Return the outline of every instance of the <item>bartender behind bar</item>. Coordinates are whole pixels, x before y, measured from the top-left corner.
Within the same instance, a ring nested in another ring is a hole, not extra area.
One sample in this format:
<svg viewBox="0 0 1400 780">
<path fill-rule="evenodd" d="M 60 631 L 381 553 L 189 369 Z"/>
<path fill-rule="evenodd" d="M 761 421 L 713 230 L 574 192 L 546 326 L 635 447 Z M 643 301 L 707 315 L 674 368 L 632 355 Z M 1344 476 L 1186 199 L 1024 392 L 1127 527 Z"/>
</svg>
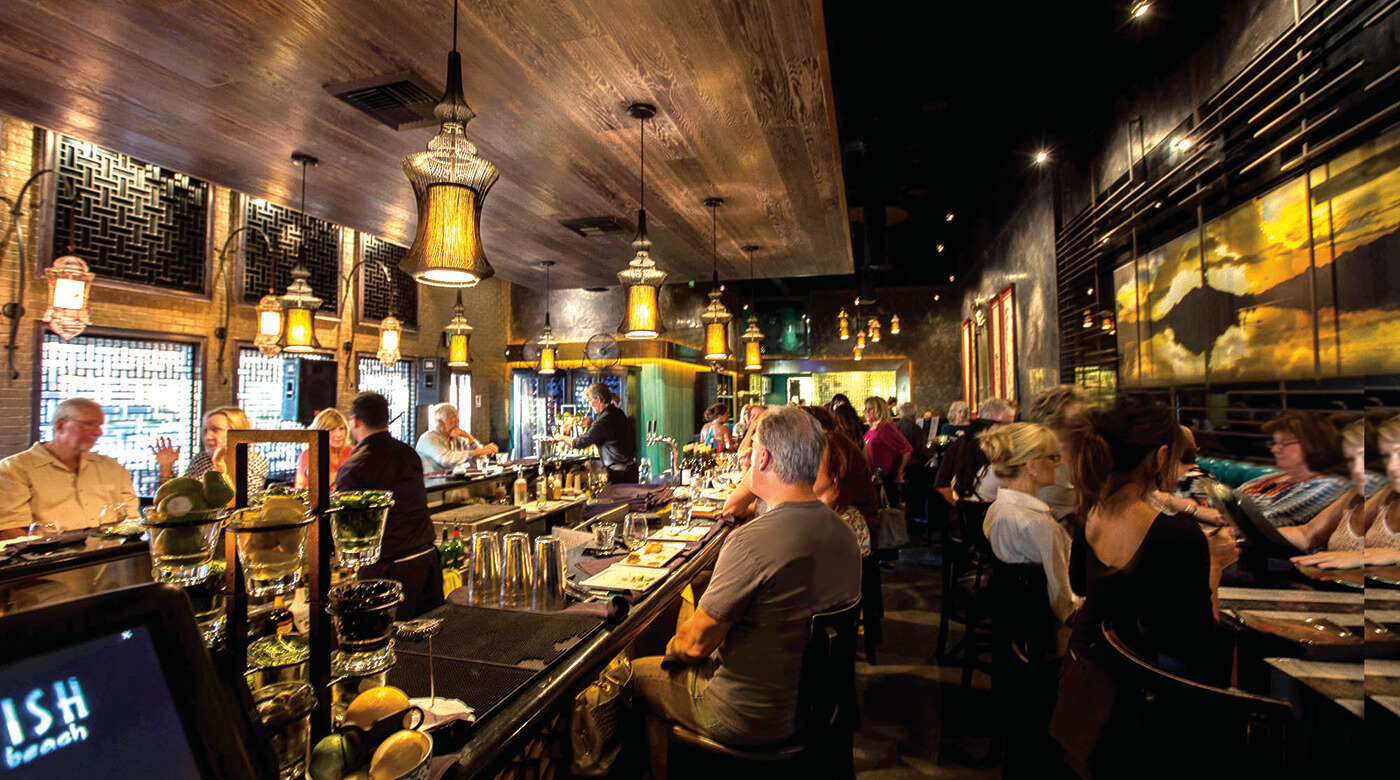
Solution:
<svg viewBox="0 0 1400 780">
<path fill-rule="evenodd" d="M 607 386 L 601 383 L 593 383 L 586 389 L 584 396 L 594 414 L 592 423 L 584 435 L 567 440 L 573 448 L 580 449 L 595 444 L 598 448 L 601 461 L 607 471 L 609 484 L 638 483 L 638 467 L 635 457 L 635 439 L 630 421 L 622 410 L 613 403 L 614 396 Z"/>
</svg>

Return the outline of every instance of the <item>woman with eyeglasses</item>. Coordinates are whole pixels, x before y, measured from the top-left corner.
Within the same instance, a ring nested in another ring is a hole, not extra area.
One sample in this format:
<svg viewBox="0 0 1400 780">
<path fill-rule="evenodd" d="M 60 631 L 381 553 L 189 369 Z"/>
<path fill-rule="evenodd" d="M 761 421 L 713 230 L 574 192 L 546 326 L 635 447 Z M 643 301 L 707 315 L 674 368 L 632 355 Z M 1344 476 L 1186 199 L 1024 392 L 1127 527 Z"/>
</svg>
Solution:
<svg viewBox="0 0 1400 780">
<path fill-rule="evenodd" d="M 1049 505 L 1038 497 L 1042 489 L 1054 484 L 1061 459 L 1059 440 L 1053 431 L 1037 423 L 1011 423 L 978 435 L 979 444 L 1001 484 L 983 522 L 983 530 L 997 559 L 1005 563 L 1040 565 L 1044 571 L 1050 608 L 1062 628 L 1080 601 L 1072 592 L 1069 575 L 1070 536 L 1054 516 Z M 1060 630 L 1056 647 L 1062 652 L 1069 634 Z"/>
<path fill-rule="evenodd" d="M 1300 410 L 1288 410 L 1280 413 L 1262 427 L 1263 433 L 1272 437 L 1269 447 L 1280 471 L 1251 480 L 1237 489 L 1238 496 L 1251 498 L 1264 517 L 1277 527 L 1301 525 L 1313 519 L 1350 489 L 1350 481 L 1340 472 L 1344 463 L 1339 434 L 1331 422 L 1316 413 Z"/>
</svg>

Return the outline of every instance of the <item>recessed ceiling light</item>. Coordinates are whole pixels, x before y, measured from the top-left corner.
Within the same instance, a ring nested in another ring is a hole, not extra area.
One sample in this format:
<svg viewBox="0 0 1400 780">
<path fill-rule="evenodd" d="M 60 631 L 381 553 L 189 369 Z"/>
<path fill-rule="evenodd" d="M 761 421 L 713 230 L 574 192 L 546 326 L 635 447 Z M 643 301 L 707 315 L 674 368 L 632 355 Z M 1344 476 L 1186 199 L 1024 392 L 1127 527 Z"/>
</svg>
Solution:
<svg viewBox="0 0 1400 780">
<path fill-rule="evenodd" d="M 1139 19 L 1148 14 L 1151 8 L 1151 3 L 1146 0 L 1140 0 L 1135 4 L 1134 4 L 1130 11 L 1132 18 Z"/>
<path fill-rule="evenodd" d="M 955 217 L 954 213 L 948 212 L 946 215 L 945 220 L 949 222 L 953 221 Z"/>
<path fill-rule="evenodd" d="M 1036 154 L 1035 159 L 1036 164 L 1043 164 L 1047 162 L 1049 157 L 1048 151 L 1042 150 Z"/>
<path fill-rule="evenodd" d="M 936 246 L 936 252 L 941 253 L 944 251 L 945 247 L 943 244 L 939 244 L 937 245 Z"/>
</svg>

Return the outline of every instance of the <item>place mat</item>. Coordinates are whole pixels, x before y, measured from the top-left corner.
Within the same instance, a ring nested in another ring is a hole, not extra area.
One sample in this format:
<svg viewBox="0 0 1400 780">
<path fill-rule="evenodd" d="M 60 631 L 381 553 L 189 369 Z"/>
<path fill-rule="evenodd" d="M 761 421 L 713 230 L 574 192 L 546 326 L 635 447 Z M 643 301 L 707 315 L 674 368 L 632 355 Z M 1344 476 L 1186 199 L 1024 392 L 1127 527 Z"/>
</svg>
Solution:
<svg viewBox="0 0 1400 780">
<path fill-rule="evenodd" d="M 483 664 L 443 657 L 435 653 L 432 664 L 437 696 L 459 699 L 474 710 L 479 722 L 503 701 L 538 674 L 536 670 L 507 668 L 497 665 Z M 387 683 L 404 691 L 412 697 L 427 696 L 430 688 L 428 656 L 424 655 L 397 653 L 397 662 L 387 672 Z M 440 646 L 435 642 L 435 650 Z"/>
<path fill-rule="evenodd" d="M 432 641 L 435 655 L 439 657 L 532 669 L 542 669 L 567 652 L 603 624 L 599 617 L 494 609 L 486 607 L 447 604 L 421 617 L 445 619 L 442 628 Z M 411 654 L 427 655 L 429 642 L 425 639 L 417 642 L 398 640 L 394 649 L 398 655 Z"/>
</svg>

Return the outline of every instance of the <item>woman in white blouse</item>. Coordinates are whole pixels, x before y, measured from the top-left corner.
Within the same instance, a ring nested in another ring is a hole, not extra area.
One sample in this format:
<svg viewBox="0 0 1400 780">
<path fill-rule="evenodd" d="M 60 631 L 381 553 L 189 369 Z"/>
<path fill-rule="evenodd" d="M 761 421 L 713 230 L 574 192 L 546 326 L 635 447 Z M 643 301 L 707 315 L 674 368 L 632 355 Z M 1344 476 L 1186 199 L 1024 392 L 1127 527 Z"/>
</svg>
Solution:
<svg viewBox="0 0 1400 780">
<path fill-rule="evenodd" d="M 1046 427 L 1033 423 L 1012 423 L 980 434 L 978 441 L 1001 485 L 984 521 L 983 530 L 996 557 L 1004 563 L 1041 565 L 1046 577 L 1049 604 L 1061 627 L 1082 601 L 1071 590 L 1069 574 L 1070 537 L 1053 516 L 1049 506 L 1036 496 L 1042 489 L 1056 483 L 1056 470 L 1061 458 L 1058 437 Z M 1062 650 L 1068 634 L 1061 630 L 1059 646 Z"/>
</svg>

